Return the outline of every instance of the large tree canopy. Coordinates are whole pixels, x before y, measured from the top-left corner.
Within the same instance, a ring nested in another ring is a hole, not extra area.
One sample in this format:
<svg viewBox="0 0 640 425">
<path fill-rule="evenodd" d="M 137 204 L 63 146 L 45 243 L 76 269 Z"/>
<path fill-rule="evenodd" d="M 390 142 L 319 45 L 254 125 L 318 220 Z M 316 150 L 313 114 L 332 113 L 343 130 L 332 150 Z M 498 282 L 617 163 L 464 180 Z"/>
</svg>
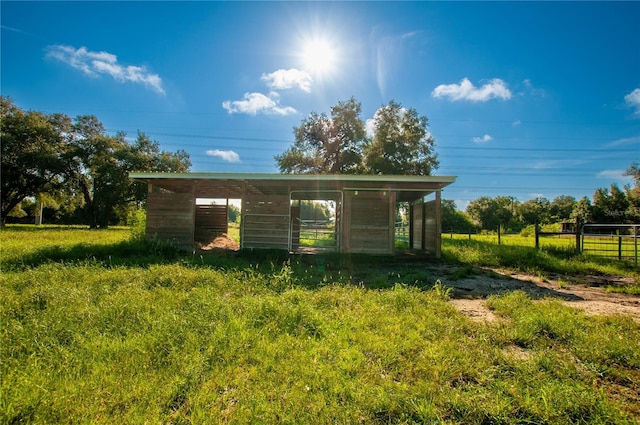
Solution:
<svg viewBox="0 0 640 425">
<path fill-rule="evenodd" d="M 15 106 L 10 99 L 0 96 L 0 115 L 1 163 L 0 167 L 1 177 L 1 219 L 3 226 L 7 216 L 21 201 L 30 196 L 34 196 L 40 193 L 58 190 L 62 184 L 65 167 L 65 158 L 68 147 L 64 140 L 63 129 L 67 123 L 63 117 L 56 115 L 46 115 L 39 112 L 30 111 L 26 112 Z"/>
<path fill-rule="evenodd" d="M 368 173 L 375 174 L 420 175 L 430 175 L 434 169 L 438 167 L 437 157 L 434 151 L 435 141 L 428 130 L 428 119 L 424 116 L 419 116 L 414 108 L 405 109 L 398 103 L 392 101 L 377 111 L 374 117 L 374 133 L 373 138 L 365 148 L 365 165 Z"/>
<path fill-rule="evenodd" d="M 92 227 L 105 227 L 113 221 L 116 210 L 124 210 L 129 205 L 142 203 L 146 196 L 145 185 L 131 181 L 127 174 L 132 171 L 188 172 L 191 164 L 187 152 L 180 150 L 174 153 L 162 151 L 157 144 L 141 132 L 133 143 L 128 142 L 124 133 L 119 133 L 113 136 L 107 134 L 101 122 L 94 116 L 79 116 L 73 120 L 62 114 L 45 115 L 38 112 L 25 112 L 14 106 L 10 100 L 2 98 L 1 134 L 2 138 L 2 220 L 3 224 L 10 211 L 24 199 L 44 193 L 69 199 L 79 198 L 84 220 Z"/>
<path fill-rule="evenodd" d="M 275 159 L 281 172 L 286 173 L 317 174 L 355 174 L 361 165 L 362 157 L 361 147 L 365 138 L 365 125 L 360 117 L 361 109 L 361 104 L 352 97 L 349 101 L 341 102 L 331 108 L 331 117 L 325 114 L 311 113 L 308 118 L 303 119 L 301 125 L 294 128 L 295 141 L 293 145 L 281 155 L 277 155 Z"/>
<path fill-rule="evenodd" d="M 374 118 L 374 134 L 369 141 L 366 136 L 365 125 L 361 117 L 361 104 L 353 98 L 339 103 L 331 108 L 330 116 L 314 112 L 302 121 L 301 125 L 294 128 L 295 141 L 291 147 L 275 158 L 281 172 L 286 173 L 317 174 L 376 174 L 429 175 L 438 165 L 434 149 L 435 142 L 428 131 L 428 121 L 426 117 L 418 115 L 415 109 L 407 109 L 393 101 L 378 110 Z"/>
<path fill-rule="evenodd" d="M 466 209 L 467 214 L 471 217 L 480 228 L 490 230 L 495 230 L 500 226 L 506 226 L 513 218 L 514 214 L 514 210 L 517 205 L 516 201 L 513 197 L 499 196 L 494 198 L 488 197 L 481 197 L 471 202 Z"/>
</svg>

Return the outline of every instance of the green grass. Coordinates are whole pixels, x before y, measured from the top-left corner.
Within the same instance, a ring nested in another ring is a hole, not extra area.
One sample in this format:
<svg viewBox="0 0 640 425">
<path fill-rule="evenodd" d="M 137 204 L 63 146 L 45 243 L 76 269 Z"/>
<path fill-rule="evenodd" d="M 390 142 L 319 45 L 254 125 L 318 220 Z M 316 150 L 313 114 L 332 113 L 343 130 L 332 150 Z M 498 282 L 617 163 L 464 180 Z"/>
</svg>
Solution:
<svg viewBox="0 0 640 425">
<path fill-rule="evenodd" d="M 445 235 L 442 240 L 442 254 L 445 261 L 472 266 L 503 268 L 539 275 L 551 273 L 573 276 L 596 275 L 605 276 L 609 275 L 629 277 L 635 282 L 631 285 L 619 286 L 610 286 L 608 290 L 637 294 L 640 290 L 640 274 L 633 262 L 602 258 L 576 253 L 572 247 L 548 245 L 538 250 L 531 246 L 522 245 L 517 243 L 519 236 L 507 239 L 507 243 L 498 245 L 489 239 L 477 238 L 470 240 L 463 238 L 451 239 Z"/>
<path fill-rule="evenodd" d="M 0 293 L 0 423 L 183 423 L 400 424 L 444 423 L 451 424 L 516 423 L 637 423 L 640 413 L 640 325 L 625 317 L 591 317 L 552 301 L 534 302 L 521 292 L 489 299 L 489 305 L 502 319 L 492 323 L 473 323 L 447 303 L 448 289 L 422 271 L 376 272 L 394 266 L 390 259 L 359 256 L 291 257 L 267 251 L 222 256 L 182 254 L 168 246 L 130 241 L 128 229 L 93 231 L 76 228 L 10 226 L 0 231 L 1 260 Z"/>
</svg>

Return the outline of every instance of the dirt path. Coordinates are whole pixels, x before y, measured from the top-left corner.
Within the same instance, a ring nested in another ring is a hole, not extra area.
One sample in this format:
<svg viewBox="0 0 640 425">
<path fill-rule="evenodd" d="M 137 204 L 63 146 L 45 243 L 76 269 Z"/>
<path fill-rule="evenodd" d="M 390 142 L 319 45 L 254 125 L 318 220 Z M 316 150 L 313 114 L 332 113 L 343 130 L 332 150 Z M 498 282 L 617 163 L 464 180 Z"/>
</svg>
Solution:
<svg viewBox="0 0 640 425">
<path fill-rule="evenodd" d="M 554 275 L 542 277 L 518 273 L 511 273 L 500 270 L 485 270 L 479 270 L 478 275 L 458 280 L 446 280 L 442 282 L 453 289 L 451 304 L 475 321 L 492 321 L 497 318 L 486 306 L 485 300 L 488 295 L 510 292 L 516 290 L 522 290 L 534 298 L 552 297 L 562 299 L 565 304 L 571 307 L 582 309 L 589 314 L 596 315 L 622 314 L 631 316 L 634 320 L 640 323 L 640 297 L 631 295 L 607 292 L 605 286 L 613 283 L 621 285 L 634 283 L 632 278 L 601 276 L 576 276 L 569 278 L 565 276 Z"/>
</svg>

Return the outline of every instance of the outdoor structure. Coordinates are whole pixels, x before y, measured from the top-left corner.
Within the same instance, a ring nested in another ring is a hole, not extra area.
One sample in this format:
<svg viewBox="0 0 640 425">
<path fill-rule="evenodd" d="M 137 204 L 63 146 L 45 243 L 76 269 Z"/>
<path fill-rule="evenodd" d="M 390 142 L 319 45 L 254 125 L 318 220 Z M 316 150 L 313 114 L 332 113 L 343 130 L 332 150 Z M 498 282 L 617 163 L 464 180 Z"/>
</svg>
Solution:
<svg viewBox="0 0 640 425">
<path fill-rule="evenodd" d="M 205 173 L 131 173 L 130 178 L 148 183 L 146 235 L 148 239 L 168 240 L 185 249 L 192 250 L 196 241 L 206 241 L 227 231 L 227 205 L 198 205 L 197 199 L 233 199 L 241 201 L 240 245 L 242 249 L 261 248 L 281 249 L 296 252 L 301 245 L 300 204 L 302 200 L 330 201 L 333 206 L 333 251 L 349 253 L 389 254 L 395 253 L 395 220 L 396 202 L 409 203 L 409 248 L 440 256 L 440 206 L 442 189 L 456 180 L 454 176 L 326 175 Z"/>
</svg>

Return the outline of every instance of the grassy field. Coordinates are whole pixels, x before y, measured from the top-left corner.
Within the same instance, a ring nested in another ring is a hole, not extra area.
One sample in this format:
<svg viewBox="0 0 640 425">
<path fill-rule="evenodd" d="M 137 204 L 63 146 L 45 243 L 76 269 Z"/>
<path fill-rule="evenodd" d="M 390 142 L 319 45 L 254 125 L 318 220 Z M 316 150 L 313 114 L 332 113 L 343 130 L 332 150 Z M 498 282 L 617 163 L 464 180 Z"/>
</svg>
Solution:
<svg viewBox="0 0 640 425">
<path fill-rule="evenodd" d="M 261 252 L 220 255 L 181 254 L 169 246 L 131 240 L 128 228 L 95 231 L 64 227 L 9 226 L 0 231 L 0 326 L 0 423 L 217 423 L 366 424 L 610 423 L 631 424 L 640 421 L 640 325 L 625 316 L 590 317 L 552 300 L 534 301 L 518 292 L 486 301 L 502 319 L 491 323 L 474 323 L 447 303 L 447 289 L 437 283 L 437 275 L 416 279 L 416 271 L 403 267 L 381 276 L 381 271 L 395 268 L 391 259 L 362 257 L 287 257 L 279 253 Z M 537 265 L 526 263 L 529 252 L 507 254 L 501 250 L 462 241 L 444 243 L 445 261 L 466 264 L 493 264 L 542 270 L 589 270 L 635 274 L 633 270 L 610 263 L 576 259 L 564 251 L 540 251 Z"/>
<path fill-rule="evenodd" d="M 497 245 L 497 235 L 473 235 L 471 239 L 464 235 L 456 235 L 452 238 L 448 235 L 442 235 L 442 247 L 443 257 L 446 261 L 474 266 L 504 268 L 539 275 L 551 273 L 566 275 L 607 275 L 624 276 L 632 278 L 636 283 L 624 287 L 608 286 L 608 290 L 636 294 L 640 294 L 640 271 L 632 261 L 624 261 L 585 254 L 575 253 L 575 241 L 570 238 L 560 237 L 549 237 L 541 238 L 540 249 L 535 249 L 532 241 L 534 237 L 526 237 L 510 235 L 501 237 L 501 245 Z"/>
</svg>

